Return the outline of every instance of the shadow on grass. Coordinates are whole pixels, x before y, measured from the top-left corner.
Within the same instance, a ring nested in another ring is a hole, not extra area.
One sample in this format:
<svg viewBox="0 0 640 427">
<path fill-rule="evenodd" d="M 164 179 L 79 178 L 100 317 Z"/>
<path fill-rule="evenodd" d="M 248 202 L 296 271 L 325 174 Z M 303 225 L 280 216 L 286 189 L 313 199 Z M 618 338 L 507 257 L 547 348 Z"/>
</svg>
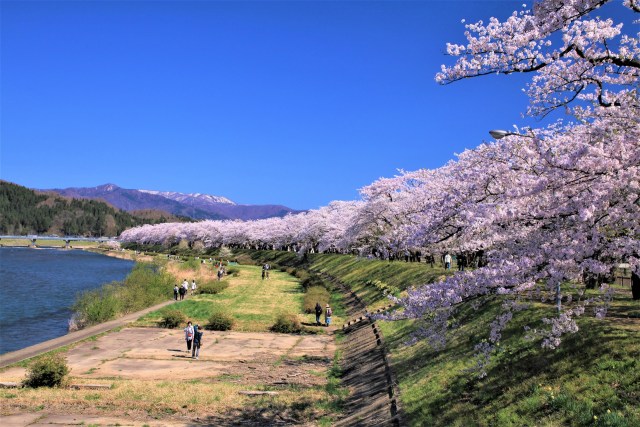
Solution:
<svg viewBox="0 0 640 427">
<path fill-rule="evenodd" d="M 493 317 L 495 306 L 475 313 L 463 313 L 458 319 L 463 326 L 442 351 L 429 350 L 425 344 L 413 351 L 406 350 L 396 357 L 393 367 L 403 388 L 411 394 L 411 402 L 404 407 L 410 420 L 431 425 L 486 425 L 531 425 L 546 416 L 558 423 L 577 426 L 592 425 L 594 415 L 604 416 L 602 411 L 627 410 L 626 417 L 633 417 L 634 412 L 625 408 L 640 406 L 640 389 L 636 384 L 640 381 L 640 365 L 637 355 L 640 350 L 640 328 L 632 334 L 611 324 L 591 318 L 579 319 L 580 332 L 564 336 L 562 345 L 556 350 L 541 349 L 539 341 L 524 341 L 519 332 L 524 324 L 534 320 L 522 313 L 503 334 L 502 345 L 496 351 L 487 369 L 487 377 L 480 379 L 478 374 L 464 370 L 473 365 L 474 347 L 488 332 L 479 328 Z M 407 321 L 395 330 L 393 336 L 386 338 L 389 346 L 398 350 L 410 336 L 415 325 Z M 552 387 L 556 394 L 540 392 L 539 384 Z M 530 397 L 534 403 L 528 408 L 520 403 Z M 510 421 L 505 421 L 498 416 L 505 416 Z"/>
</svg>

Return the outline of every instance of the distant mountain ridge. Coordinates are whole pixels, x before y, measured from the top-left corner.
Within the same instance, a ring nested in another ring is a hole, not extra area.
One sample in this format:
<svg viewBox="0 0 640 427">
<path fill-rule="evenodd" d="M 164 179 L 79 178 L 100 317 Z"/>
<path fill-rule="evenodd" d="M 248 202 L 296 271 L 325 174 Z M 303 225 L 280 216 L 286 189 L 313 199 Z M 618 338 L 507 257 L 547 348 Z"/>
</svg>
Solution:
<svg viewBox="0 0 640 427">
<path fill-rule="evenodd" d="M 188 217 L 194 219 L 212 219 L 216 220 L 233 219 L 250 220 L 284 216 L 289 213 L 295 213 L 300 212 L 282 205 L 238 205 L 226 197 L 197 193 L 189 193 L 169 192 L 150 190 L 125 189 L 113 184 L 105 184 L 95 187 L 87 187 L 43 190 L 41 191 L 51 191 L 67 197 L 102 200 L 118 208 L 129 212 L 150 209 L 164 211 L 174 215 Z"/>
</svg>

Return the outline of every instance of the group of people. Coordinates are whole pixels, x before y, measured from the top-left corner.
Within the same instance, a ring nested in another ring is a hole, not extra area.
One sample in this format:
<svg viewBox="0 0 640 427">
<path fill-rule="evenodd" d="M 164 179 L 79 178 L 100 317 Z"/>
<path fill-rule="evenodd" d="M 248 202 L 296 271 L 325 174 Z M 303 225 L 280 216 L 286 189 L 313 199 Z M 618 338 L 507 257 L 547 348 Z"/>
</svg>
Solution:
<svg viewBox="0 0 640 427">
<path fill-rule="evenodd" d="M 181 285 L 175 285 L 173 290 L 174 296 L 174 300 L 183 300 L 189 292 L 189 287 L 191 290 L 191 295 L 195 294 L 197 287 L 196 283 L 193 278 L 190 286 L 188 282 L 185 278 Z"/>
<path fill-rule="evenodd" d="M 202 344 L 202 340 L 203 332 L 202 328 L 197 324 L 193 326 L 191 321 L 188 321 L 187 325 L 184 329 L 187 348 L 187 353 L 191 352 L 191 357 L 195 359 L 199 359 L 199 351 Z"/>
<path fill-rule="evenodd" d="M 329 304 L 326 304 L 325 311 L 324 309 L 325 321 L 325 326 L 329 327 L 331 323 L 332 311 L 332 310 Z M 320 327 L 321 323 L 320 319 L 323 313 L 323 309 L 319 302 L 317 302 L 315 307 L 316 323 Z"/>
<path fill-rule="evenodd" d="M 270 266 L 268 263 L 264 263 L 262 267 L 262 279 L 269 279 L 269 271 L 271 267 Z"/>
</svg>

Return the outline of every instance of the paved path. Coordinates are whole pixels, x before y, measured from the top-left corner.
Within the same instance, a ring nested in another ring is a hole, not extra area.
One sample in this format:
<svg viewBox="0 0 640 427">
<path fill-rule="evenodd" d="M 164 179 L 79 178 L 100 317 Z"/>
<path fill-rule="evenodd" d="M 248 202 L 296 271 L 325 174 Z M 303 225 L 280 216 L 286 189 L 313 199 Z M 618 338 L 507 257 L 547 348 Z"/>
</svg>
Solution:
<svg viewBox="0 0 640 427">
<path fill-rule="evenodd" d="M 160 309 L 175 302 L 173 299 L 135 313 L 130 314 L 115 320 L 104 323 L 83 329 L 79 331 L 68 333 L 67 335 L 37 344 L 17 351 L 6 353 L 0 356 L 0 368 L 2 368 L 53 350 L 57 348 L 71 344 L 101 333 L 126 325 L 136 320 L 147 313 Z"/>
</svg>

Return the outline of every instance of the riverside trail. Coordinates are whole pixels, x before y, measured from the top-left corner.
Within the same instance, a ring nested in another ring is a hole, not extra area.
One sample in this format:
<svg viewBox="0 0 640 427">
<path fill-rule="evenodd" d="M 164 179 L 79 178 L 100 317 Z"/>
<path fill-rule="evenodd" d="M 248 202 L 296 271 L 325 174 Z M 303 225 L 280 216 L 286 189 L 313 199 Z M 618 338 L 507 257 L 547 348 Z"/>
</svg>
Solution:
<svg viewBox="0 0 640 427">
<path fill-rule="evenodd" d="M 136 320 L 140 317 L 148 313 L 162 308 L 175 302 L 176 301 L 170 300 L 141 311 L 129 314 L 117 319 L 96 325 L 77 331 L 71 332 L 66 335 L 15 351 L 6 353 L 0 356 L 0 368 L 2 368 L 56 349 L 111 330 L 125 325 Z"/>
</svg>

